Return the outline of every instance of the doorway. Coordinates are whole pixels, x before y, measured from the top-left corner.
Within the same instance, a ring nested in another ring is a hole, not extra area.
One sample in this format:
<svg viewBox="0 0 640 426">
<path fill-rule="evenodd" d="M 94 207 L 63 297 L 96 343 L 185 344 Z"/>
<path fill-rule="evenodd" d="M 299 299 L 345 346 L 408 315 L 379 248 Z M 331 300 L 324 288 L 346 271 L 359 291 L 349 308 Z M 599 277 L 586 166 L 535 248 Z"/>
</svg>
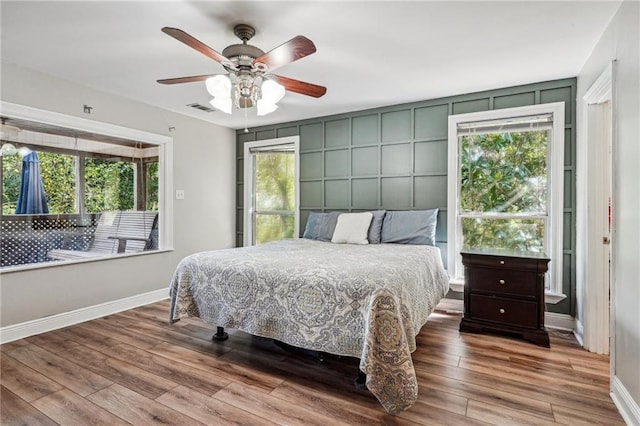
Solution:
<svg viewBox="0 0 640 426">
<path fill-rule="evenodd" d="M 611 239 L 615 238 L 611 212 L 615 205 L 615 200 L 612 200 L 613 188 L 612 161 L 613 150 L 612 101 L 612 88 L 613 62 L 604 71 L 583 97 L 584 135 L 583 150 L 578 152 L 578 170 L 582 171 L 579 175 L 577 200 L 581 212 L 578 223 L 578 246 L 582 251 L 578 256 L 580 266 L 578 270 L 577 282 L 582 285 L 582 290 L 578 294 L 582 296 L 582 303 L 578 307 L 579 320 L 583 329 L 582 335 L 584 349 L 600 354 L 609 354 L 613 344 L 612 306 L 610 302 L 615 288 L 612 278 L 611 258 L 614 254 L 611 250 Z M 615 357 L 611 356 L 611 363 Z"/>
</svg>

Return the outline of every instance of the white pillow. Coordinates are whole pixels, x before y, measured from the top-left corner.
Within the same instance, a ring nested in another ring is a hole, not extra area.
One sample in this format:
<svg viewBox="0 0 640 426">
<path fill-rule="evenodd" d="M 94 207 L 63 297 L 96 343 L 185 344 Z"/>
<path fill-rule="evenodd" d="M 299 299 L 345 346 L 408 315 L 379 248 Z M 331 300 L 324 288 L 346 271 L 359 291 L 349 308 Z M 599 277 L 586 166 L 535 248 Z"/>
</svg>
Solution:
<svg viewBox="0 0 640 426">
<path fill-rule="evenodd" d="M 368 230 L 374 215 L 370 212 L 364 212 L 362 213 L 344 213 L 339 215 L 337 221 L 336 226 L 331 241 L 333 243 L 364 244 L 369 244 L 368 237 Z"/>
</svg>

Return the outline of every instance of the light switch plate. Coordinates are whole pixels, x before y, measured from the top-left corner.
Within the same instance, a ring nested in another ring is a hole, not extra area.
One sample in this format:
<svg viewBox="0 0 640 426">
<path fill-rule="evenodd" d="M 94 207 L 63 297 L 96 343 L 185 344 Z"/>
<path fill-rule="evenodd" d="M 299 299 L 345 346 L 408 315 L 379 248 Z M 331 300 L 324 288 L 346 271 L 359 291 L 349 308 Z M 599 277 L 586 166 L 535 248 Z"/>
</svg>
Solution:
<svg viewBox="0 0 640 426">
<path fill-rule="evenodd" d="M 183 199 L 185 198 L 185 194 L 184 190 L 176 190 L 176 196 L 175 194 L 176 199 Z"/>
</svg>

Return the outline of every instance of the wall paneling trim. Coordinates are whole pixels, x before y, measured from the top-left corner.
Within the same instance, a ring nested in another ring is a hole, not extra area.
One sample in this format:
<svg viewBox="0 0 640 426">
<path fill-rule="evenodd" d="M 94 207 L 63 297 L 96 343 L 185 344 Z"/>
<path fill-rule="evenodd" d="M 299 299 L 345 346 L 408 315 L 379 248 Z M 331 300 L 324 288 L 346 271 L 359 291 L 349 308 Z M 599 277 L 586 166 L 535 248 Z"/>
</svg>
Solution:
<svg viewBox="0 0 640 426">
<path fill-rule="evenodd" d="M 575 316 L 575 166 L 576 78 L 571 78 L 404 104 L 255 128 L 246 133 L 242 130 L 237 130 L 237 220 L 236 239 L 238 247 L 242 245 L 243 231 L 241 226 L 243 214 L 242 196 L 243 190 L 243 144 L 247 142 L 294 135 L 300 135 L 300 233 L 304 231 L 309 211 L 338 211 L 353 212 L 380 209 L 393 210 L 439 208 L 436 242 L 446 255 L 447 169 L 447 124 L 449 115 L 555 102 L 565 102 L 565 121 L 563 273 L 563 293 L 570 296 L 557 304 L 547 306 L 550 311 Z"/>
</svg>

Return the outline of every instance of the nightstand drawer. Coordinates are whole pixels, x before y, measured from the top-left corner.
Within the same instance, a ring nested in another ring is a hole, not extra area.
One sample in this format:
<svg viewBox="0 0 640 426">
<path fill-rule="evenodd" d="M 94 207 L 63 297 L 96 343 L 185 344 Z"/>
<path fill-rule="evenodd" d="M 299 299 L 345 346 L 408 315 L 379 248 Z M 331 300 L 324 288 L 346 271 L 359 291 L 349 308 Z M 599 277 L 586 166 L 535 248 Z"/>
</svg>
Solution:
<svg viewBox="0 0 640 426">
<path fill-rule="evenodd" d="M 523 271 L 540 271 L 545 272 L 547 269 L 547 260 L 516 257 L 510 256 L 488 255 L 469 255 L 468 253 L 462 252 L 464 266 L 475 268 L 476 267 L 483 267 L 499 269 L 513 269 Z"/>
<path fill-rule="evenodd" d="M 486 296 L 471 293 L 470 298 L 471 305 L 469 314 L 471 319 L 475 319 L 531 328 L 536 328 L 538 324 L 537 317 L 537 303 L 528 301 Z"/>
<path fill-rule="evenodd" d="M 482 291 L 508 295 L 527 296 L 535 299 L 537 293 L 537 276 L 535 273 L 512 270 L 505 270 L 485 268 L 468 268 L 465 270 L 466 280 L 470 291 Z"/>
</svg>

